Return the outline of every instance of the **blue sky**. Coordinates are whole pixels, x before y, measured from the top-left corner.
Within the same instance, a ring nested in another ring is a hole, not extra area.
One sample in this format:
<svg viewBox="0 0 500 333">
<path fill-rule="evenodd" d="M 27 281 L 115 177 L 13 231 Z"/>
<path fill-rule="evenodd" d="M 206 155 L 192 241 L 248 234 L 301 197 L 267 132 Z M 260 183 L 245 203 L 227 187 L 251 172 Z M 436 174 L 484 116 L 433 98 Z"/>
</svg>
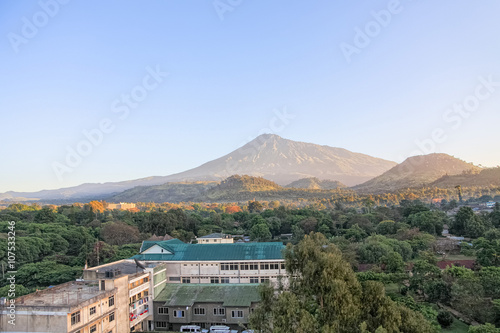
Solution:
<svg viewBox="0 0 500 333">
<path fill-rule="evenodd" d="M 8 0 L 0 2 L 0 108 L 1 112 L 0 151 L 0 190 L 30 191 L 66 187 L 88 182 L 118 181 L 180 172 L 226 154 L 271 127 L 276 134 L 289 139 L 339 147 L 399 162 L 418 153 L 445 152 L 470 162 L 490 166 L 500 165 L 500 151 L 495 147 L 500 138 L 500 46 L 498 42 L 500 2 L 493 0 L 475 2 L 459 0 L 429 1 L 342 1 L 228 0 L 206 1 L 104 1 L 58 0 L 24 1 Z M 98 128 L 104 120 L 107 133 L 94 137 L 96 144 L 89 143 L 83 132 Z M 66 159 L 69 151 L 79 149 L 87 154 L 69 165 Z M 286 112 L 295 118 L 275 126 L 276 112 Z M 136 95 L 134 107 L 126 107 L 123 95 Z M 155 82 L 150 72 L 169 73 Z M 470 111 L 457 112 L 464 104 Z"/>
</svg>

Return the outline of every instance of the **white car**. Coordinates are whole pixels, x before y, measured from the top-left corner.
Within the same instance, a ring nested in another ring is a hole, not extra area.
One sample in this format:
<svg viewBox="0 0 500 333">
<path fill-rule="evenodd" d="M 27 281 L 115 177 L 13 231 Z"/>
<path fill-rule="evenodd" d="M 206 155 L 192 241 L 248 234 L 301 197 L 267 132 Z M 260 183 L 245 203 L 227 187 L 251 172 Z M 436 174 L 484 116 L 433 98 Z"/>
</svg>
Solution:
<svg viewBox="0 0 500 333">
<path fill-rule="evenodd" d="M 210 333 L 231 333 L 231 331 L 230 327 L 222 325 L 215 325 L 210 327 Z"/>
</svg>

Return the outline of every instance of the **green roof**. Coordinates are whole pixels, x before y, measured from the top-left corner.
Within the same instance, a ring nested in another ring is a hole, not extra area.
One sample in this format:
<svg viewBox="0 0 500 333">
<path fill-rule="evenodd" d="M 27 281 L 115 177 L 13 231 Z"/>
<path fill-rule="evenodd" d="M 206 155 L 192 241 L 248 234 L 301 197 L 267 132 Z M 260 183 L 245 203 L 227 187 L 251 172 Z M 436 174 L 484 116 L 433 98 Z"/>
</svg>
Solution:
<svg viewBox="0 0 500 333">
<path fill-rule="evenodd" d="M 229 307 L 249 307 L 251 303 L 260 301 L 260 297 L 258 289 L 259 284 L 167 284 L 162 291 L 154 300 L 156 302 L 165 302 L 164 306 L 176 307 L 179 306 L 192 306 L 196 303 L 223 303 L 222 306 Z"/>
<path fill-rule="evenodd" d="M 278 242 L 254 243 L 239 243 L 217 244 L 186 244 L 176 239 L 167 241 L 144 241 L 141 248 L 141 253 L 131 258 L 146 261 L 233 261 L 242 260 L 246 261 L 257 260 L 279 260 L 283 259 L 282 251 L 285 247 L 282 243 Z M 150 248 L 156 244 L 172 253 L 150 253 L 142 254 L 146 250 Z"/>
</svg>

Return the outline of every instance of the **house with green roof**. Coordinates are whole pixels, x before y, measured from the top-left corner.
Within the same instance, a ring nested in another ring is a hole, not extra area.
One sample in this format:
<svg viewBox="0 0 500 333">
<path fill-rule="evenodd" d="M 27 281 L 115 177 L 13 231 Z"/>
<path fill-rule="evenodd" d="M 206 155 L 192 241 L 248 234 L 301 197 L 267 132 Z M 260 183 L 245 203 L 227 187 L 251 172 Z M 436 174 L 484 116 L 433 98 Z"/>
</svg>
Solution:
<svg viewBox="0 0 500 333">
<path fill-rule="evenodd" d="M 179 331 L 181 326 L 190 324 L 199 326 L 203 328 L 208 328 L 214 325 L 225 325 L 231 328 L 240 330 L 248 325 L 249 316 L 260 300 L 258 285 L 254 284 L 167 284 L 161 293 L 155 298 L 154 303 L 153 310 L 155 321 L 155 330 L 159 331 L 163 330 L 168 331 Z"/>
<path fill-rule="evenodd" d="M 245 284 L 249 283 L 256 284 L 268 281 L 277 282 L 278 277 L 286 275 L 283 256 L 284 244 L 277 242 L 255 243 L 229 243 L 207 244 L 188 244 L 176 239 L 161 241 L 144 241 L 141 246 L 140 253 L 132 258 L 140 261 L 156 263 L 165 263 L 167 267 L 167 283 L 182 283 L 211 284 L 226 283 Z"/>
</svg>

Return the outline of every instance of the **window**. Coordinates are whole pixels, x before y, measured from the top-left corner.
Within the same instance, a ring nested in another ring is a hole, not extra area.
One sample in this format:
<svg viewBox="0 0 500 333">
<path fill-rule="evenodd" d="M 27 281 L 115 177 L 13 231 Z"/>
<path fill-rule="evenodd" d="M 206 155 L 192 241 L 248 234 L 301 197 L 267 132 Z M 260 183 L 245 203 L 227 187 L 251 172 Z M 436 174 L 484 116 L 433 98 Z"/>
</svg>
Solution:
<svg viewBox="0 0 500 333">
<path fill-rule="evenodd" d="M 90 331 L 88 332 L 93 333 L 97 332 L 97 327 L 96 326 L 98 325 L 94 325 L 90 327 Z"/>
<path fill-rule="evenodd" d="M 261 263 L 260 265 L 260 269 L 263 270 L 268 270 L 269 268 L 269 263 Z"/>
<path fill-rule="evenodd" d="M 220 265 L 220 269 L 223 270 L 229 270 L 229 264 L 225 263 L 223 263 Z"/>
<path fill-rule="evenodd" d="M 159 328 L 166 328 L 167 326 L 167 322 L 156 322 L 156 327 Z"/>
<path fill-rule="evenodd" d="M 71 315 L 71 325 L 74 325 L 80 322 L 80 311 L 76 312 L 72 314 Z"/>
<path fill-rule="evenodd" d="M 214 284 L 218 284 L 219 282 L 219 278 L 217 277 L 211 277 L 210 280 L 211 282 L 210 283 Z"/>
<path fill-rule="evenodd" d="M 167 315 L 169 312 L 168 313 L 168 308 L 166 307 L 159 307 L 158 309 L 158 313 L 161 314 Z"/>
<path fill-rule="evenodd" d="M 184 318 L 185 314 L 186 313 L 182 310 L 174 310 L 173 312 L 173 316 L 176 318 Z"/>
<path fill-rule="evenodd" d="M 257 277 L 251 277 L 250 279 L 250 283 L 259 283 L 259 278 Z"/>
<path fill-rule="evenodd" d="M 249 265 L 247 264 L 240 264 L 240 269 L 243 270 L 249 270 Z"/>
<path fill-rule="evenodd" d="M 190 277 L 183 277 L 182 279 L 182 283 L 191 283 Z"/>
<path fill-rule="evenodd" d="M 256 263 L 251 263 L 250 265 L 249 263 L 250 270 L 258 270 L 258 264 Z"/>
<path fill-rule="evenodd" d="M 233 310 L 232 313 L 232 318 L 243 318 L 243 311 L 241 310 Z"/>
<path fill-rule="evenodd" d="M 220 282 L 221 283 L 230 283 L 230 281 L 229 277 L 221 277 Z"/>
<path fill-rule="evenodd" d="M 90 308 L 89 313 L 90 311 L 90 316 L 94 315 L 96 312 L 96 307 L 94 306 Z"/>
<path fill-rule="evenodd" d="M 205 315 L 205 308 L 194 308 L 194 315 Z"/>
<path fill-rule="evenodd" d="M 270 282 L 269 277 L 261 277 L 260 282 L 262 283 L 269 282 L 269 280 Z"/>
<path fill-rule="evenodd" d="M 108 299 L 108 306 L 113 306 L 114 304 L 114 294 L 112 297 L 111 295 Z"/>
<path fill-rule="evenodd" d="M 281 269 L 284 270 L 285 269 L 285 265 L 283 262 L 281 265 Z"/>
<path fill-rule="evenodd" d="M 115 313 L 114 312 L 110 314 L 108 318 L 109 318 L 109 322 L 110 322 L 114 321 L 115 317 Z"/>
<path fill-rule="evenodd" d="M 237 264 L 230 264 L 230 270 L 238 270 L 239 268 L 238 266 L 240 265 Z"/>
<path fill-rule="evenodd" d="M 105 280 L 101 280 L 101 285 L 100 289 L 103 290 L 105 290 Z"/>
<path fill-rule="evenodd" d="M 149 295 L 149 291 L 148 290 L 144 290 L 146 291 L 143 291 L 143 297 L 147 297 Z"/>
<path fill-rule="evenodd" d="M 274 270 L 278 270 L 279 268 L 279 264 L 277 263 L 272 263 L 269 265 L 270 269 Z"/>
<path fill-rule="evenodd" d="M 213 312 L 215 316 L 225 316 L 225 308 L 214 308 L 214 311 Z"/>
<path fill-rule="evenodd" d="M 143 277 L 143 283 L 149 282 L 149 277 L 145 277 L 144 279 Z"/>
<path fill-rule="evenodd" d="M 179 277 L 169 277 L 169 281 L 181 281 L 181 278 Z"/>
</svg>

